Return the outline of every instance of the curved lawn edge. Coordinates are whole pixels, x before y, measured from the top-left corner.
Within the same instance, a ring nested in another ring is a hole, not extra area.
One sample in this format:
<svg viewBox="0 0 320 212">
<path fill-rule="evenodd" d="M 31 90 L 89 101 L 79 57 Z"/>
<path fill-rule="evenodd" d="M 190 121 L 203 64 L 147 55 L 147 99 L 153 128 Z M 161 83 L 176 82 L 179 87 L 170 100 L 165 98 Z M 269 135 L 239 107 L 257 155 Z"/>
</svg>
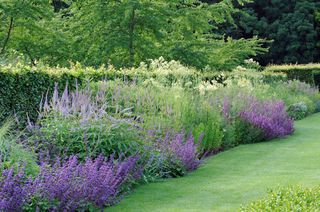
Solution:
<svg viewBox="0 0 320 212">
<path fill-rule="evenodd" d="M 215 156 L 206 159 L 199 169 L 182 178 L 163 180 L 165 181 L 144 185 L 139 187 L 131 194 L 127 196 L 116 206 L 107 209 L 107 211 L 235 211 L 239 209 L 240 205 L 248 203 L 266 195 L 267 189 L 282 186 L 293 185 L 314 186 L 320 184 L 320 170 L 318 165 L 320 162 L 320 155 L 317 151 L 320 147 L 320 114 L 315 114 L 305 119 L 295 122 L 295 133 L 291 136 L 281 139 L 276 139 L 272 141 L 255 144 L 242 145 L 221 153 Z"/>
</svg>

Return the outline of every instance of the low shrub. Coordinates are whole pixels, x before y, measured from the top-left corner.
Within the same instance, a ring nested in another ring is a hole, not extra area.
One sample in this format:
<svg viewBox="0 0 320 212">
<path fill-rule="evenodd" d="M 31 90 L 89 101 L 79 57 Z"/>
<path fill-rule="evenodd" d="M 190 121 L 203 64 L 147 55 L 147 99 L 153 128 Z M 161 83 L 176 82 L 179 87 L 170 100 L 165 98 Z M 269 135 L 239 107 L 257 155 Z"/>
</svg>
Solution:
<svg viewBox="0 0 320 212">
<path fill-rule="evenodd" d="M 5 170 L 0 179 L 0 209 L 6 211 L 19 211 L 23 210 L 32 211 L 40 210 L 59 211 L 92 210 L 96 210 L 116 203 L 124 192 L 128 190 L 134 182 L 140 178 L 142 168 L 137 165 L 138 157 L 130 157 L 124 160 L 114 160 L 113 157 L 106 159 L 101 156 L 95 160 L 87 159 L 84 164 L 78 163 L 77 158 L 73 156 L 64 162 L 58 161 L 51 167 L 46 164 L 42 164 L 40 173 L 35 179 L 27 178 L 22 170 L 15 174 L 12 169 Z"/>
<path fill-rule="evenodd" d="M 292 186 L 290 187 L 277 189 L 275 190 L 270 190 L 268 196 L 262 199 L 241 207 L 240 211 L 244 212 L 257 211 L 277 212 L 284 211 L 320 211 L 320 187 L 310 189 L 306 188 L 303 188 L 299 186 Z"/>
<path fill-rule="evenodd" d="M 289 115 L 289 116 L 295 120 L 300 120 L 306 117 L 308 113 L 308 107 L 304 102 L 300 102 L 289 106 L 287 110 L 287 111 Z"/>
</svg>

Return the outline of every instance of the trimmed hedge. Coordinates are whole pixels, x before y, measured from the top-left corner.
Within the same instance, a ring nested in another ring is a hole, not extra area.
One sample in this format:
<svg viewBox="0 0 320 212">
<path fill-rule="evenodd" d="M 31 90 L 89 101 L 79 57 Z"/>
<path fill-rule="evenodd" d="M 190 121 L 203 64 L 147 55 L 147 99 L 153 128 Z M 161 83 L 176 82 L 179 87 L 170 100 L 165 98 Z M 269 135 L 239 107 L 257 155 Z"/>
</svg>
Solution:
<svg viewBox="0 0 320 212">
<path fill-rule="evenodd" d="M 224 84 L 229 79 L 234 79 L 239 78 L 239 77 L 248 79 L 252 81 L 255 81 L 260 80 L 266 83 L 269 83 L 279 81 L 287 81 L 287 76 L 281 72 L 277 73 L 266 71 L 258 72 L 260 71 L 250 70 L 244 69 L 243 71 L 239 70 L 235 70 L 232 72 L 208 72 L 202 73 L 201 78 L 204 81 L 211 81 L 213 80 L 219 83 Z"/>
<path fill-rule="evenodd" d="M 294 65 L 290 64 L 292 65 L 272 65 L 265 68 L 265 71 L 286 73 L 288 78 L 288 79 L 293 80 L 297 79 L 298 80 L 306 82 L 313 85 L 319 86 L 320 84 L 320 64 L 311 64 L 297 65 L 299 64 Z"/>
<path fill-rule="evenodd" d="M 9 116 L 16 115 L 20 122 L 25 123 L 27 115 L 29 116 L 31 120 L 35 120 L 38 116 L 38 110 L 41 100 L 47 92 L 50 96 L 56 81 L 59 85 L 60 91 L 68 84 L 73 88 L 76 80 L 80 85 L 88 80 L 99 80 L 105 78 L 106 74 L 103 70 L 85 69 L 76 66 L 72 69 L 56 68 L 47 68 L 41 67 L 39 68 L 19 65 L 14 67 L 7 66 L 3 67 L 0 67 L 0 123 Z"/>
</svg>

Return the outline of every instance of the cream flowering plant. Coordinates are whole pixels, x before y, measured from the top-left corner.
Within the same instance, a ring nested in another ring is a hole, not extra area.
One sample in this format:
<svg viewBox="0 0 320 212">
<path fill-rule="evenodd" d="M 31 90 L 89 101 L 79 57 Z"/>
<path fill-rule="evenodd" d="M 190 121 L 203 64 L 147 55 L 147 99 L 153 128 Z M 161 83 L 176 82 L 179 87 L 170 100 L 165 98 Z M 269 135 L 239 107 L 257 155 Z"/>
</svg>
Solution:
<svg viewBox="0 0 320 212">
<path fill-rule="evenodd" d="M 214 91 L 222 87 L 223 87 L 223 85 L 214 80 L 212 80 L 208 82 L 204 81 L 199 84 L 196 88 L 196 90 L 198 90 L 201 95 L 203 95 L 208 92 Z"/>
</svg>

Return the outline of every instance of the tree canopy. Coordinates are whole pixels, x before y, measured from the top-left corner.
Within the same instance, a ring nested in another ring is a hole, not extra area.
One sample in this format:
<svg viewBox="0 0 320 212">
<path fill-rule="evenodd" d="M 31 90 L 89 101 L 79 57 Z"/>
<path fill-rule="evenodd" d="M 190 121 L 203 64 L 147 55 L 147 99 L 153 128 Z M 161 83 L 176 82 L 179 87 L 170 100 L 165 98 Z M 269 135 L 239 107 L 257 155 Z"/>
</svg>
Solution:
<svg viewBox="0 0 320 212">
<path fill-rule="evenodd" d="M 23 54 L 31 64 L 39 60 L 52 65 L 68 66 L 69 61 L 78 61 L 84 65 L 97 66 L 104 64 L 112 64 L 118 67 L 125 67 L 136 66 L 142 62 L 162 56 L 168 60 L 179 60 L 184 64 L 203 69 L 207 67 L 230 70 L 246 58 L 258 56 L 259 61 L 265 64 L 269 62 L 278 63 L 303 63 L 319 61 L 320 55 L 319 51 L 320 3 L 315 0 L 257 0 L 253 1 L 247 0 L 160 0 L 154 1 L 146 0 L 29 0 L 0 0 L 0 50 L 1 58 L 16 52 Z M 269 46 L 269 52 L 264 55 L 258 55 L 265 52 Z"/>
<path fill-rule="evenodd" d="M 320 2 L 317 0 L 255 0 L 254 2 L 247 4 L 243 7 L 239 7 L 241 12 L 234 14 L 234 18 L 236 22 L 237 27 L 231 26 L 227 34 L 235 38 L 249 38 L 253 36 L 257 36 L 261 38 L 265 38 L 274 41 L 270 46 L 269 53 L 262 55 L 259 59 L 263 64 L 272 63 L 306 63 L 319 61 L 320 57 L 320 44 L 319 46 L 320 30 L 319 20 Z"/>
</svg>

